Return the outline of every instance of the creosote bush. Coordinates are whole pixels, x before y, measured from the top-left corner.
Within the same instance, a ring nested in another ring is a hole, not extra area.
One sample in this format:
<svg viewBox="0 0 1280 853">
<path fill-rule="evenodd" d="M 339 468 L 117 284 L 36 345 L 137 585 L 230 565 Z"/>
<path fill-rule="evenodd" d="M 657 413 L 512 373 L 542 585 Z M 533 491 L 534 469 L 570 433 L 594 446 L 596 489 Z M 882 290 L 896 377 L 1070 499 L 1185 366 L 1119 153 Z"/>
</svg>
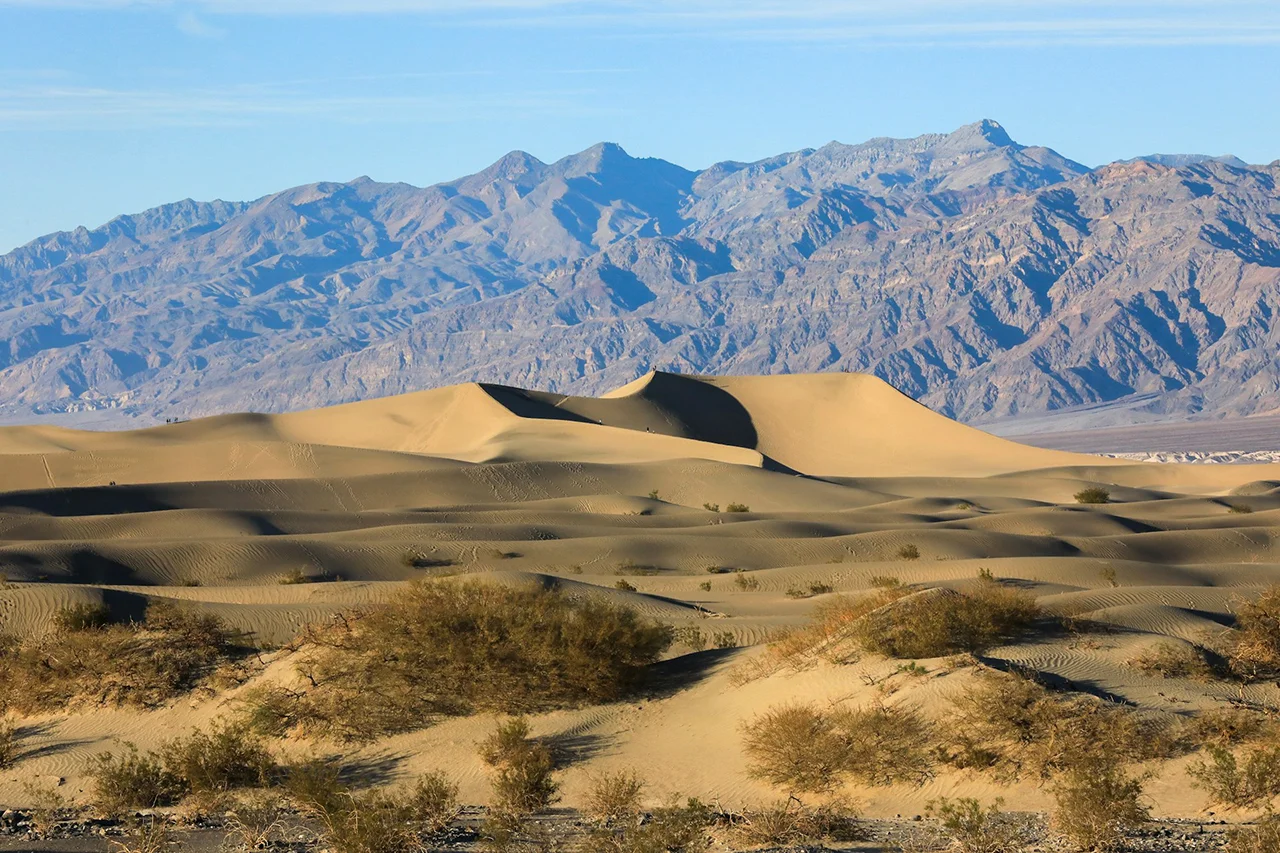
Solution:
<svg viewBox="0 0 1280 853">
<path fill-rule="evenodd" d="M 74 632 L 92 630 L 105 627 L 111 620 L 110 610 L 105 605 L 98 603 L 82 603 L 64 607 L 55 613 L 53 620 L 54 630 L 60 632 Z"/>
<path fill-rule="evenodd" d="M 915 560 L 920 558 L 920 552 L 918 548 L 915 544 L 910 543 L 898 548 L 897 555 L 900 559 L 909 560 Z"/>
<path fill-rule="evenodd" d="M 827 792 L 835 789 L 851 778 L 868 785 L 886 785 L 898 782 L 921 783 L 929 778 L 933 768 L 928 746 L 932 740 L 931 726 L 914 710 L 900 706 L 874 705 L 859 709 L 836 707 L 827 709 L 804 703 L 773 708 L 743 726 L 743 741 L 752 775 L 794 792 Z"/>
<path fill-rule="evenodd" d="M 1079 492 L 1075 493 L 1074 498 L 1079 504 L 1106 504 L 1110 502 L 1110 493 L 1107 489 L 1099 487 L 1088 487 Z"/>
<path fill-rule="evenodd" d="M 1247 680 L 1260 680 L 1280 675 L 1280 585 L 1273 585 L 1262 592 L 1257 599 L 1241 603 L 1238 610 L 1236 627 L 1226 638 L 1225 645 L 1229 665 L 1238 676 Z"/>
<path fill-rule="evenodd" d="M 1019 853 L 1025 849 L 1030 839 L 1030 826 L 1027 819 L 1002 811 L 1003 800 L 999 800 L 984 809 L 976 799 L 964 798 L 953 800 L 944 798 L 927 804 L 926 811 L 934 819 L 956 853 Z"/>
<path fill-rule="evenodd" d="M 726 512 L 733 513 L 746 513 L 750 512 L 750 507 L 747 505 L 739 503 L 729 503 L 726 507 Z"/>
<path fill-rule="evenodd" d="M 354 792 L 340 782 L 338 767 L 323 761 L 312 761 L 293 769 L 288 780 L 288 792 L 297 805 L 320 824 L 324 840 L 335 853 L 417 853 L 425 849 L 424 840 L 445 830 L 459 815 L 456 786 L 438 774 L 426 774 L 410 792 L 367 791 Z"/>
<path fill-rule="evenodd" d="M 632 771 L 621 771 L 613 773 L 605 773 L 593 779 L 587 792 L 583 810 L 589 817 L 601 824 L 634 823 L 641 813 L 642 795 L 646 784 Z"/>
<path fill-rule="evenodd" d="M 1081 851 L 1110 851 L 1120 849 L 1128 832 L 1149 820 L 1149 811 L 1142 803 L 1142 780 L 1128 776 L 1118 764 L 1102 760 L 1089 760 L 1074 763 L 1055 781 L 1053 790 L 1056 806 L 1052 816 L 1052 827 L 1075 849 Z"/>
<path fill-rule="evenodd" d="M 109 811 L 170 805 L 188 794 L 219 794 L 235 789 L 262 787 L 271 783 L 278 769 L 276 762 L 260 740 L 240 725 L 214 722 L 208 732 L 197 731 L 165 742 L 158 752 L 141 753 L 133 744 L 125 744 L 122 753 L 104 752 L 90 760 L 88 772 L 94 783 L 98 805 Z"/>
<path fill-rule="evenodd" d="M 577 853 L 701 853 L 710 847 L 709 828 L 716 816 L 712 809 L 695 799 L 689 799 L 685 805 L 673 804 L 658 808 L 643 816 L 637 814 L 635 820 L 621 821 L 595 826 L 572 849 Z"/>
<path fill-rule="evenodd" d="M 154 707 L 191 689 L 218 667 L 239 657 L 246 651 L 241 640 L 216 617 L 201 614 L 164 602 L 151 602 L 142 624 L 103 625 L 88 611 L 73 611 L 60 619 L 59 629 L 40 637 L 22 641 L 12 638 L 0 638 L 0 711 L 5 707 L 27 715 L 79 705 Z"/>
<path fill-rule="evenodd" d="M 1033 681 L 1019 676 L 988 671 L 980 674 L 971 686 L 953 698 L 952 714 L 947 716 L 940 754 L 944 761 L 958 767 L 990 770 L 1003 779 L 1034 778 L 1045 779 L 1071 769 L 1086 758 L 1107 765 L 1170 756 L 1175 745 L 1167 724 L 1082 694 L 1055 694 Z"/>
<path fill-rule="evenodd" d="M 1196 762 L 1188 771 L 1196 786 L 1205 790 L 1213 802 L 1234 807 L 1252 807 L 1280 795 L 1280 745 L 1264 744 L 1250 749 L 1240 758 L 1226 747 L 1218 745 L 1207 746 L 1208 759 Z"/>
<path fill-rule="evenodd" d="M 863 839 L 865 833 L 852 809 L 838 802 L 809 807 L 793 796 L 778 803 L 728 816 L 726 838 L 735 845 L 796 847 L 826 841 L 853 841 Z"/>
<path fill-rule="evenodd" d="M 554 757 L 547 746 L 530 738 L 528 723 L 522 718 L 517 718 L 500 724 L 479 746 L 480 757 L 496 771 L 492 784 L 493 796 L 490 809 L 500 823 L 508 823 L 522 817 L 544 810 L 557 801 L 559 786 L 552 777 L 555 767 Z"/>
<path fill-rule="evenodd" d="M 427 725 L 440 717 L 486 711 L 513 713 L 616 700 L 642 686 L 649 665 L 659 659 L 672 643 L 673 629 L 641 618 L 633 609 L 609 603 L 571 598 L 557 591 L 515 589 L 480 583 L 416 582 L 390 602 L 359 612 L 343 614 L 327 625 L 309 628 L 302 637 L 296 663 L 302 686 L 295 690 L 280 686 L 259 689 L 246 699 L 248 716 L 261 731 L 294 731 L 362 741 Z"/>
<path fill-rule="evenodd" d="M 1214 668 L 1203 649 L 1193 645 L 1166 641 L 1158 644 L 1131 659 L 1129 665 L 1149 676 L 1158 676 L 1163 678 L 1190 679 L 1205 681 L 1210 680 L 1215 676 Z"/>
</svg>

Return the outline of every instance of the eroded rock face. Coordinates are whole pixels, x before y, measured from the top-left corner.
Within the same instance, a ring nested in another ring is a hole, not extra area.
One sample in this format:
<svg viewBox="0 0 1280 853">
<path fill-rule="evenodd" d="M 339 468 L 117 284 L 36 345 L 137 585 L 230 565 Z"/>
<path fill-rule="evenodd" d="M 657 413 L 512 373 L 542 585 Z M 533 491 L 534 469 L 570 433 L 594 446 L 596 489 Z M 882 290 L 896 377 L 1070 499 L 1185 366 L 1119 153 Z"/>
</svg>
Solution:
<svg viewBox="0 0 1280 853">
<path fill-rule="evenodd" d="M 180 202 L 86 230 L 49 235 L 0 258 L 0 417 L 11 422 L 43 414 L 104 410 L 146 421 L 235 410 L 298 409 L 474 379 L 586 394 L 617 387 L 652 368 L 701 373 L 871 371 L 948 415 L 972 421 L 1120 400 L 1148 416 L 1247 414 L 1275 408 L 1280 372 L 1274 317 L 1280 300 L 1280 166 L 1242 166 L 1237 160 L 1156 157 L 1089 170 L 1048 149 L 1019 146 L 993 121 L 947 134 L 809 149 L 751 164 L 723 163 L 697 173 L 604 144 L 549 165 L 515 152 L 479 174 L 426 189 L 363 180 L 298 187 L 251 203 Z"/>
</svg>

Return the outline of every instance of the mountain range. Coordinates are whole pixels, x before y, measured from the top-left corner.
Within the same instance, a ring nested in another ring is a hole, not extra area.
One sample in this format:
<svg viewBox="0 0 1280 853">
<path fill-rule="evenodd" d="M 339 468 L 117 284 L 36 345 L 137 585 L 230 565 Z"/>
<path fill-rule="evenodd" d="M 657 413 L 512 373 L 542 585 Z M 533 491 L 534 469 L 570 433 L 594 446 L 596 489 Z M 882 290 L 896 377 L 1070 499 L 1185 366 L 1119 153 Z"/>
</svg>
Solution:
<svg viewBox="0 0 1280 853">
<path fill-rule="evenodd" d="M 942 413 L 971 423 L 1082 408 L 1097 422 L 1242 416 L 1280 409 L 1280 163 L 1252 166 L 1232 157 L 1156 155 L 1089 169 L 1048 148 L 1019 145 L 994 121 L 982 121 L 946 134 L 822 146 L 750 163 L 724 162 L 696 172 L 605 143 L 550 164 L 516 151 L 478 174 L 426 188 L 361 179 L 296 187 L 252 202 L 176 202 L 89 229 L 52 233 L 0 257 L 0 421 L 48 419 L 119 426 L 231 411 L 285 411 L 470 381 L 491 381 L 583 395 L 617 387 L 651 370 L 706 374 L 854 371 L 871 372 Z"/>
</svg>

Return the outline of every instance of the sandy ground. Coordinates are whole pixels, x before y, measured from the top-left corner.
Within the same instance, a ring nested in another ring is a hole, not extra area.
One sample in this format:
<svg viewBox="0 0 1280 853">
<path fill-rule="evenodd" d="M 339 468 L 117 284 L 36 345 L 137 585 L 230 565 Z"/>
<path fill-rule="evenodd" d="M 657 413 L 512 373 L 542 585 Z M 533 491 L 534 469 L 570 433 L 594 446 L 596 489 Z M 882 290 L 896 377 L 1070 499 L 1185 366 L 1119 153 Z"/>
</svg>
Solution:
<svg viewBox="0 0 1280 853">
<path fill-rule="evenodd" d="M 655 693 L 632 702 L 536 716 L 534 733 L 555 739 L 574 757 L 563 773 L 564 805 L 575 806 L 594 774 L 631 767 L 648 780 L 655 801 L 679 793 L 738 806 L 776 798 L 777 792 L 747 776 L 739 726 L 766 709 L 793 700 L 868 702 L 887 693 L 933 713 L 973 676 L 924 660 L 925 676 L 898 673 L 896 663 L 872 659 L 741 682 L 734 671 L 763 652 L 760 644 L 780 629 L 802 624 L 820 597 L 792 598 L 787 592 L 823 583 L 841 594 L 867 590 L 876 575 L 938 586 L 971 584 L 982 570 L 1033 592 L 1045 608 L 1109 627 L 1091 638 L 1046 637 L 990 653 L 1136 707 L 1179 713 L 1245 701 L 1280 706 L 1276 685 L 1241 687 L 1146 677 L 1127 662 L 1160 641 L 1195 641 L 1222 632 L 1240 598 L 1280 581 L 1280 465 L 1145 464 L 1020 445 L 962 426 L 927 410 L 872 377 L 847 375 L 696 379 L 656 373 L 601 399 L 571 398 L 493 386 L 469 385 L 289 415 L 226 416 L 133 432 L 93 433 L 46 427 L 0 429 L 0 632 L 21 635 L 42 631 L 59 607 L 100 600 L 120 612 L 139 612 L 146 599 L 181 599 L 271 643 L 284 643 L 306 622 L 390 595 L 416 577 L 474 572 L 504 583 L 536 583 L 628 603 L 653 618 L 733 638 L 734 650 L 673 649 Z M 0 803 L 21 804 L 26 779 L 65 780 L 64 791 L 81 796 L 87 758 L 123 740 L 145 747 L 228 713 L 235 693 L 188 698 L 158 711 L 84 710 L 28 721 L 28 755 L 0 778 Z M 402 780 L 424 770 L 444 770 L 460 782 L 465 802 L 484 803 L 489 780 L 474 747 L 495 721 L 477 716 L 382 741 L 350 755 L 374 782 Z M 939 796 L 1003 797 L 1011 809 L 1042 810 L 1050 801 L 1043 787 L 1002 787 L 973 774 L 946 772 L 924 786 L 852 790 L 868 816 L 913 816 Z M 1147 789 L 1158 815 L 1204 817 L 1204 795 L 1187 784 L 1185 759 L 1163 767 Z M 1112 504 L 1077 505 L 1073 494 L 1098 483 L 1110 490 Z M 759 586 L 750 592 L 710 568 L 740 569 Z M 280 578 L 296 570 L 320 582 L 281 586 Z M 414 569 L 410 556 L 428 557 L 436 566 Z M 905 545 L 917 546 L 918 560 L 897 556 Z M 315 745 L 281 745 L 287 751 L 324 751 Z M 749 512 L 713 512 L 735 502 Z M 622 577 L 637 591 L 614 589 Z"/>
</svg>

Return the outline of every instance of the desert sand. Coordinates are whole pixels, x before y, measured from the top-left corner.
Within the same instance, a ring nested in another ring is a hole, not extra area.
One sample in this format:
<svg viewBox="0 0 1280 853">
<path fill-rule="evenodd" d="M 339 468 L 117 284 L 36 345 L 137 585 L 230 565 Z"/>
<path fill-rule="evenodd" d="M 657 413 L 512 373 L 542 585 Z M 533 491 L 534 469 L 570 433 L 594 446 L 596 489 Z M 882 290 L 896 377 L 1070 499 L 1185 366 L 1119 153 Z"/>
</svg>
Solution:
<svg viewBox="0 0 1280 853">
<path fill-rule="evenodd" d="M 1040 637 L 987 654 L 1136 707 L 1176 713 L 1246 702 L 1280 707 L 1276 685 L 1235 686 L 1144 676 L 1126 662 L 1162 641 L 1198 641 L 1224 630 L 1239 599 L 1280 580 L 1280 465 L 1148 464 L 1020 445 L 950 421 L 867 375 L 700 378 L 654 373 L 597 400 L 474 384 L 285 415 L 230 415 L 117 434 L 16 426 L 0 432 L 0 633 L 22 636 L 44 630 L 59 607 L 101 601 L 118 613 L 140 612 L 146 599 L 176 599 L 216 614 L 268 644 L 285 644 L 305 623 L 388 596 L 415 578 L 466 574 L 505 584 L 536 584 L 621 601 L 668 623 L 731 636 L 736 648 L 699 651 L 676 645 L 663 665 L 667 689 L 642 700 L 534 716 L 534 733 L 573 744 L 576 758 L 562 773 L 565 805 L 573 806 L 594 773 L 631 767 L 648 780 L 655 801 L 677 792 L 737 806 L 776 798 L 779 792 L 747 775 L 739 725 L 768 708 L 793 700 L 865 702 L 886 694 L 931 712 L 966 684 L 972 673 L 923 660 L 926 676 L 898 673 L 899 662 L 870 658 L 742 680 L 738 675 L 777 631 L 802 624 L 822 595 L 795 599 L 787 591 L 824 583 L 840 594 L 866 591 L 878 575 L 912 584 L 964 587 L 983 571 L 1032 591 L 1045 609 L 1109 627 L 1087 637 Z M 0 804 L 21 805 L 25 780 L 59 777 L 73 795 L 86 795 L 85 761 L 125 740 L 145 747 L 229 713 L 238 691 L 197 694 L 157 710 L 87 709 L 31 720 L 28 756 L 0 776 Z M 473 745 L 493 727 L 494 718 L 470 716 L 349 751 L 389 782 L 435 768 L 458 779 L 465 802 L 485 803 L 489 779 Z M 1045 809 L 1049 793 L 1031 784 L 1005 788 L 975 773 L 944 771 L 926 785 L 851 790 L 869 816 L 915 815 L 937 796 L 1003 797 L 1012 809 Z M 1187 784 L 1184 760 L 1165 765 L 1147 788 L 1157 815 L 1204 815 L 1205 795 Z M 1077 505 L 1072 495 L 1095 484 L 1111 491 L 1109 505 Z M 712 568 L 740 569 L 759 586 L 748 592 Z M 318 582 L 282 586 L 279 579 L 295 570 Z M 713 512 L 703 504 L 745 504 L 747 512 Z M 312 744 L 283 749 L 325 751 L 339 746 Z M 624 577 L 636 591 L 613 588 Z M 898 556 L 910 544 L 919 558 Z"/>
</svg>

